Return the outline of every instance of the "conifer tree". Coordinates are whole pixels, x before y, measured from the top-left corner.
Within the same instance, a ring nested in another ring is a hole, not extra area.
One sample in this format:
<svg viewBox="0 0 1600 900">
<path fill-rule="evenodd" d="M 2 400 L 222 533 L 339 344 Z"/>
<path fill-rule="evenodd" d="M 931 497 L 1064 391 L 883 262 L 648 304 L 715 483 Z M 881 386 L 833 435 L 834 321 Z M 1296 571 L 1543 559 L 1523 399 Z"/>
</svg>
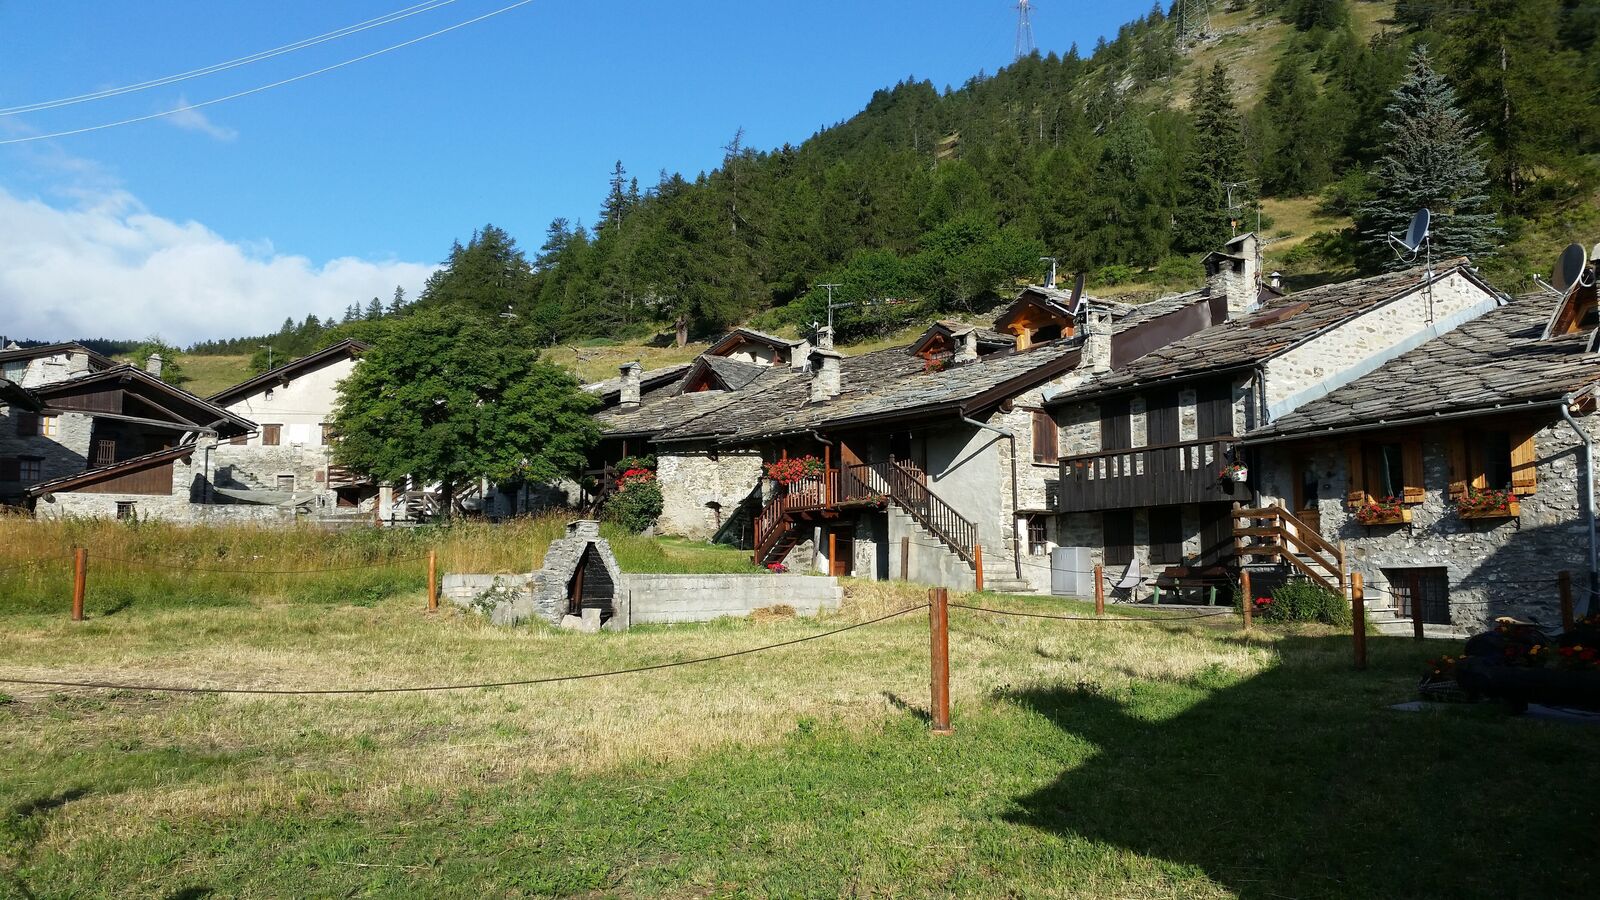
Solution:
<svg viewBox="0 0 1600 900">
<path fill-rule="evenodd" d="M 1434 69 L 1425 47 L 1418 47 L 1409 58 L 1408 73 L 1394 93 L 1384 126 L 1387 137 L 1385 153 L 1372 171 L 1376 196 L 1362 208 L 1356 224 L 1366 247 L 1366 268 L 1395 270 L 1407 267 L 1387 246 L 1386 235 L 1402 232 L 1417 209 L 1426 207 L 1433 213 L 1432 246 L 1435 259 L 1465 255 L 1478 259 L 1491 253 L 1501 232 L 1490 209 L 1485 161 L 1477 132 L 1457 104 L 1456 92 Z"/>
<path fill-rule="evenodd" d="M 1186 159 L 1174 232 L 1175 249 L 1192 252 L 1213 249 L 1231 235 L 1228 205 L 1230 183 L 1236 184 L 1242 181 L 1243 150 L 1238 112 L 1234 104 L 1232 83 L 1220 62 L 1210 72 L 1197 78 L 1193 107 L 1195 119 L 1194 141 Z"/>
<path fill-rule="evenodd" d="M 373 321 L 380 319 L 383 314 L 383 306 L 381 300 L 375 296 L 368 303 L 364 312 L 364 320 Z"/>
</svg>

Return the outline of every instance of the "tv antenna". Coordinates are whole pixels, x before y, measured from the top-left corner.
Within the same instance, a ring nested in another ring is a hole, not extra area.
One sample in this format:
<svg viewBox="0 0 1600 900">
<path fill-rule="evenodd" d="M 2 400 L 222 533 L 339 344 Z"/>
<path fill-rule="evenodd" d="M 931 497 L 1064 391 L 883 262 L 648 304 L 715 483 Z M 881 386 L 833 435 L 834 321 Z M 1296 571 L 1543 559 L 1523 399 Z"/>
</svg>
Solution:
<svg viewBox="0 0 1600 900">
<path fill-rule="evenodd" d="M 1032 55 L 1036 48 L 1031 21 L 1031 5 L 1030 0 L 1020 0 L 1017 4 L 1018 14 L 1018 21 L 1015 48 L 1015 59 L 1020 59 Z"/>
<path fill-rule="evenodd" d="M 1052 289 L 1056 287 L 1057 265 L 1057 258 L 1045 256 L 1047 257 L 1040 257 L 1040 261 L 1048 262 L 1050 266 L 1045 286 Z"/>
<path fill-rule="evenodd" d="M 1248 179 L 1239 181 L 1223 182 L 1226 192 L 1226 210 L 1230 219 L 1230 224 L 1234 237 L 1238 236 L 1239 220 L 1235 213 L 1243 213 L 1246 207 L 1242 199 L 1243 189 L 1252 183 L 1255 179 Z M 1261 218 L 1262 214 L 1260 205 L 1256 203 L 1257 221 L 1256 233 L 1259 235 L 1261 231 Z"/>
<path fill-rule="evenodd" d="M 1432 289 L 1433 274 L 1431 256 L 1431 211 L 1427 208 L 1421 208 L 1414 215 L 1404 236 L 1388 235 L 1387 239 L 1401 260 L 1408 263 L 1416 259 L 1419 253 L 1423 255 L 1425 266 L 1425 278 L 1424 287 L 1428 308 L 1427 323 L 1431 325 L 1434 320 L 1433 294 Z"/>
<path fill-rule="evenodd" d="M 833 298 L 833 293 L 836 288 L 842 287 L 842 285 L 837 283 L 830 284 L 819 284 L 815 286 L 826 289 L 828 295 L 827 304 L 827 326 L 831 333 L 833 326 L 833 311 L 837 309 L 855 306 L 855 302 L 846 302 L 836 303 Z"/>
</svg>

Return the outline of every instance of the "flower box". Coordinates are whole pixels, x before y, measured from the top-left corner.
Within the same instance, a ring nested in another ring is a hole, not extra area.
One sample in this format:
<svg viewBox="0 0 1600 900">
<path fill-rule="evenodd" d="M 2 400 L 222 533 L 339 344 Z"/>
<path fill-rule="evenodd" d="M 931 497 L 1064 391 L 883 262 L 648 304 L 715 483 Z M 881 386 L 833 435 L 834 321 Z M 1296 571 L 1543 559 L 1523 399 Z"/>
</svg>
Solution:
<svg viewBox="0 0 1600 900">
<path fill-rule="evenodd" d="M 1391 497 L 1378 500 L 1371 500 L 1355 508 L 1353 512 L 1357 523 L 1367 526 L 1375 526 L 1409 524 L 1412 520 L 1412 511 L 1404 506 L 1398 498 Z"/>
<path fill-rule="evenodd" d="M 1455 512 L 1460 519 L 1490 519 L 1513 518 L 1520 516 L 1519 500 L 1508 490 L 1482 490 L 1472 489 L 1455 503 Z"/>
<path fill-rule="evenodd" d="M 1457 516 L 1462 519 L 1470 520 L 1481 519 L 1493 519 L 1516 518 L 1520 516 L 1520 506 L 1518 500 L 1512 499 L 1505 506 L 1479 509 L 1457 509 Z"/>
</svg>

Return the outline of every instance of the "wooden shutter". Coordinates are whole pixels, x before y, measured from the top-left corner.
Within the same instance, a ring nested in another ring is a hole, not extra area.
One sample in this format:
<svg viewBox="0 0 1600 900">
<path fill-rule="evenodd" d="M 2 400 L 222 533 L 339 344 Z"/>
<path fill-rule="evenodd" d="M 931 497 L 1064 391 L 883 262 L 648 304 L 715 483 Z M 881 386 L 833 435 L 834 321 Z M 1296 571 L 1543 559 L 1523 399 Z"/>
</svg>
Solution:
<svg viewBox="0 0 1600 900">
<path fill-rule="evenodd" d="M 22 437 L 36 436 L 39 432 L 39 419 L 37 414 L 30 412 L 18 411 L 15 422 L 17 436 Z"/>
<path fill-rule="evenodd" d="M 1058 430 L 1055 420 L 1048 411 L 1037 410 L 1032 413 L 1033 458 L 1036 463 L 1046 463 L 1053 464 L 1058 462 L 1059 456 L 1058 450 L 1059 442 Z"/>
<path fill-rule="evenodd" d="M 1466 434 L 1460 430 L 1454 430 L 1447 436 L 1450 471 L 1449 494 L 1453 500 L 1459 501 L 1465 498 L 1474 475 Z"/>
<path fill-rule="evenodd" d="M 1100 405 L 1101 427 L 1101 448 L 1106 450 L 1127 449 L 1132 446 L 1130 401 L 1125 397 L 1104 400 Z"/>
<path fill-rule="evenodd" d="M 1109 510 L 1102 513 L 1104 556 L 1104 563 L 1109 566 L 1124 566 L 1133 560 L 1134 525 L 1133 514 L 1130 510 Z"/>
<path fill-rule="evenodd" d="M 1361 441 L 1352 440 L 1346 443 L 1347 471 L 1347 503 L 1352 509 L 1366 503 L 1367 497 L 1365 486 L 1365 467 Z"/>
<path fill-rule="evenodd" d="M 281 426 L 277 424 L 265 424 L 261 425 L 262 441 L 263 446 L 276 446 L 280 444 Z"/>
<path fill-rule="evenodd" d="M 1421 503 L 1426 499 L 1422 444 L 1418 436 L 1409 436 L 1401 440 L 1403 486 L 1403 502 L 1408 504 Z"/>
<path fill-rule="evenodd" d="M 1181 562 L 1183 557 L 1183 530 L 1181 508 L 1177 506 L 1151 507 L 1148 512 L 1150 559 L 1152 564 L 1175 564 Z"/>
<path fill-rule="evenodd" d="M 17 482 L 21 480 L 20 467 L 20 460 L 16 458 L 4 458 L 0 460 L 0 482 Z"/>
<path fill-rule="evenodd" d="M 1512 492 L 1519 496 L 1535 493 L 1537 485 L 1537 459 L 1535 451 L 1534 438 L 1535 427 L 1531 424 L 1521 424 L 1512 427 L 1510 434 L 1511 452 Z"/>
</svg>

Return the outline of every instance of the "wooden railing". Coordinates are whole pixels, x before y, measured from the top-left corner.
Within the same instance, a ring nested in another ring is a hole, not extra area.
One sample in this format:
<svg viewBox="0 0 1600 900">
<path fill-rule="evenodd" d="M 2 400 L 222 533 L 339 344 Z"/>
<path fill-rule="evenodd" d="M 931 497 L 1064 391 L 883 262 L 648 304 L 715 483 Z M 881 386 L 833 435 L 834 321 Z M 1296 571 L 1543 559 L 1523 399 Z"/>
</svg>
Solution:
<svg viewBox="0 0 1600 900">
<path fill-rule="evenodd" d="M 1286 509 L 1277 505 L 1261 508 L 1244 508 L 1235 503 L 1233 517 L 1236 555 L 1243 561 L 1247 557 L 1267 558 L 1282 561 L 1325 588 L 1343 595 L 1347 594 L 1348 578 L 1345 553 L 1342 545 L 1335 545 Z"/>
<path fill-rule="evenodd" d="M 798 513 L 836 510 L 843 507 L 892 502 L 969 564 L 976 566 L 977 526 L 932 492 L 926 485 L 926 476 L 913 466 L 892 459 L 882 462 L 849 464 L 780 488 L 778 494 L 764 506 L 756 518 L 754 531 L 755 559 L 762 562 L 792 525 L 790 517 Z"/>
<path fill-rule="evenodd" d="M 1060 458 L 1059 508 L 1064 511 L 1092 511 L 1232 500 L 1233 484 L 1222 481 L 1219 474 L 1227 462 L 1233 438 L 1209 438 L 1201 440 L 1103 451 Z"/>
</svg>

